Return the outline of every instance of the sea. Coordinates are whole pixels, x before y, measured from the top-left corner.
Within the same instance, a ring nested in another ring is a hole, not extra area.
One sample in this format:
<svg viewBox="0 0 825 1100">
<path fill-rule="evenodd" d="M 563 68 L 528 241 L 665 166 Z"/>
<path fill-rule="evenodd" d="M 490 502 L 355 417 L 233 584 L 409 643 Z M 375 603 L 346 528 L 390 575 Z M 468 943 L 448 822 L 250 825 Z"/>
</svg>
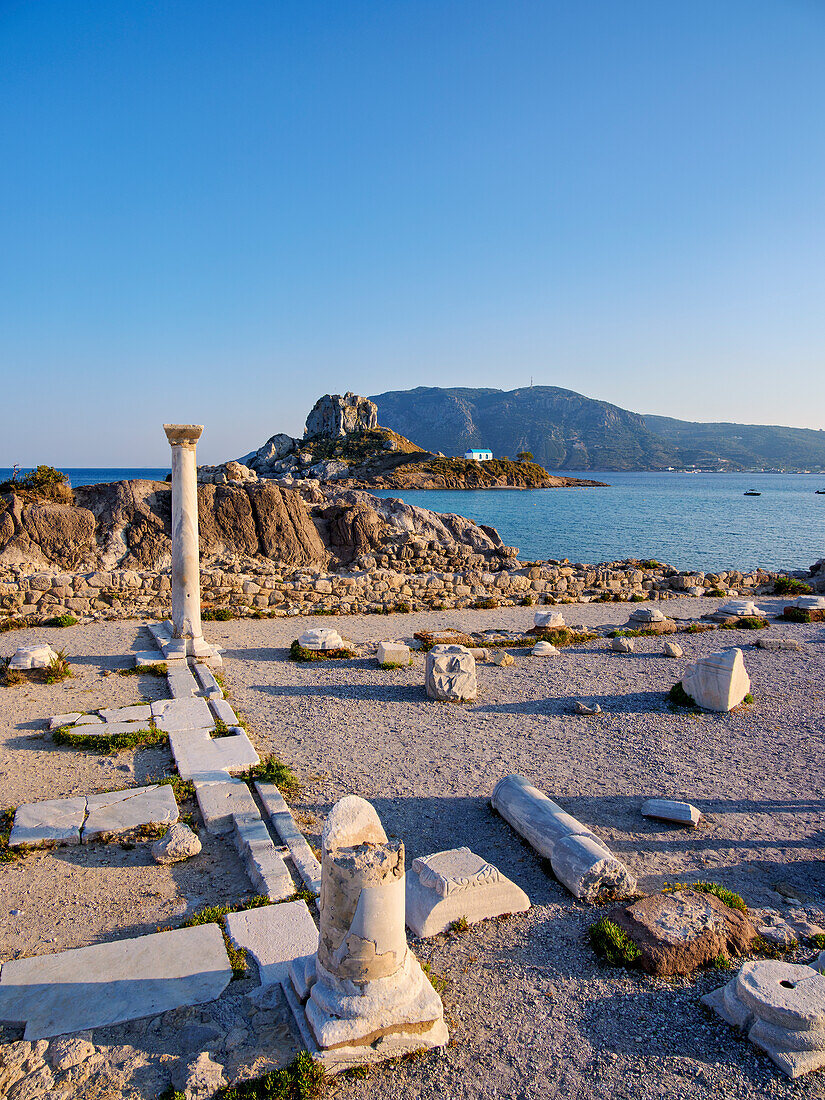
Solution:
<svg viewBox="0 0 825 1100">
<path fill-rule="evenodd" d="M 817 489 L 825 489 L 825 474 L 568 471 L 566 475 L 608 482 L 605 488 L 525 490 L 457 490 L 385 492 L 376 495 L 402 498 L 407 503 L 440 512 L 456 513 L 496 528 L 506 544 L 518 547 L 522 560 L 568 559 L 572 562 L 594 563 L 631 558 L 657 560 L 678 568 L 713 572 L 728 569 L 806 569 L 825 554 L 825 495 L 816 495 Z M 75 469 L 64 469 L 73 487 L 134 478 L 165 480 L 169 468 Z M 0 481 L 11 476 L 11 470 L 0 470 Z M 744 496 L 748 490 L 760 492 L 759 496 Z"/>
</svg>

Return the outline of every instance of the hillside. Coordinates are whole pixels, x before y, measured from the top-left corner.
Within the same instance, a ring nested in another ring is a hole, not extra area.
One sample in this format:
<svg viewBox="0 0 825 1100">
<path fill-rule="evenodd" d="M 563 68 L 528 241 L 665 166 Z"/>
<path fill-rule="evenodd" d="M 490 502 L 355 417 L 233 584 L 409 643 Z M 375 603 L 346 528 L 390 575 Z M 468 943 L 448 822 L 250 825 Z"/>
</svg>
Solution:
<svg viewBox="0 0 825 1100">
<path fill-rule="evenodd" d="M 373 396 L 381 423 L 403 435 L 412 435 L 423 448 L 451 455 L 461 454 L 470 447 L 487 446 L 497 455 L 515 456 L 521 450 L 531 451 L 537 463 L 550 469 L 582 470 L 597 469 L 636 470 L 694 466 L 723 469 L 825 469 L 825 432 L 783 427 L 692 423 L 663 417 L 642 415 L 559 387 L 534 387 L 510 391 L 464 388 L 445 389 L 420 387 L 406 391 L 394 391 Z"/>
</svg>

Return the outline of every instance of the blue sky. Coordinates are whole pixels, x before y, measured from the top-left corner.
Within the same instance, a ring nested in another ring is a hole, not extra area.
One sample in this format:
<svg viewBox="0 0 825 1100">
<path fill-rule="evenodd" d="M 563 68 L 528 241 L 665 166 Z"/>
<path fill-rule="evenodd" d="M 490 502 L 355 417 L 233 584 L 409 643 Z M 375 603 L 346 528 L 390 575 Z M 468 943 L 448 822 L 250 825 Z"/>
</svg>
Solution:
<svg viewBox="0 0 825 1100">
<path fill-rule="evenodd" d="M 0 464 L 155 465 L 168 460 L 162 421 L 204 422 L 200 460 L 219 461 L 250 450 L 278 430 L 300 434 L 308 407 L 323 392 L 375 393 L 418 385 L 560 385 L 640 411 L 697 419 L 824 426 L 825 408 L 825 8 L 819 0 L 566 1 L 414 0 L 223 0 L 1 0 L 0 5 L 0 246 L 0 358 L 5 399 Z"/>
</svg>

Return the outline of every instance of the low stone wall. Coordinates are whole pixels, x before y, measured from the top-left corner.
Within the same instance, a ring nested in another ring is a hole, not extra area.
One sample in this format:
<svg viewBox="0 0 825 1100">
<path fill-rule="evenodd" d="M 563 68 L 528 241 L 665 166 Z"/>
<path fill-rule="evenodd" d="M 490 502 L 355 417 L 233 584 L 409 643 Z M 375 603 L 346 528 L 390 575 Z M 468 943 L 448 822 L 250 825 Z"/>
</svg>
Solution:
<svg viewBox="0 0 825 1100">
<path fill-rule="evenodd" d="M 201 566 L 202 604 L 208 620 L 210 610 L 229 609 L 234 616 L 254 613 L 276 616 L 328 613 L 355 614 L 487 606 L 521 604 L 603 600 L 664 599 L 678 596 L 729 593 L 749 594 L 774 582 L 777 575 L 762 571 L 709 574 L 676 571 L 663 566 L 641 565 L 637 562 L 616 562 L 593 566 L 554 562 L 519 564 L 492 573 L 475 564 L 458 571 L 400 571 L 377 566 L 369 570 L 326 573 L 304 569 L 277 572 L 271 562 L 228 563 Z M 171 611 L 171 588 L 169 572 L 118 571 L 73 573 L 40 571 L 27 573 L 23 567 L 0 569 L 0 624 L 7 615 L 38 620 L 70 613 L 78 617 L 109 618 L 144 617 L 167 618 Z"/>
</svg>

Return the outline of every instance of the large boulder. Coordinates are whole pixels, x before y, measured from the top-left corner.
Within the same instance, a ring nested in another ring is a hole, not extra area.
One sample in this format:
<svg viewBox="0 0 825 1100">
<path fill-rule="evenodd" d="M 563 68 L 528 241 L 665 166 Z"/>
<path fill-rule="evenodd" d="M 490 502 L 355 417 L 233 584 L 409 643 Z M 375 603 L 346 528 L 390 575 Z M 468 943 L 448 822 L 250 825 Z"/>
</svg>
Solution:
<svg viewBox="0 0 825 1100">
<path fill-rule="evenodd" d="M 318 400 L 306 419 L 305 437 L 343 438 L 352 432 L 377 429 L 377 405 L 365 398 L 348 391 L 345 395 L 325 395 Z"/>
<path fill-rule="evenodd" d="M 684 975 L 717 958 L 743 954 L 749 950 L 758 937 L 756 929 L 744 913 L 727 905 L 714 895 L 688 889 L 666 894 L 655 894 L 628 905 L 615 908 L 609 912 L 608 918 L 627 934 L 640 951 L 639 963 L 646 972 L 661 976 Z"/>
</svg>

